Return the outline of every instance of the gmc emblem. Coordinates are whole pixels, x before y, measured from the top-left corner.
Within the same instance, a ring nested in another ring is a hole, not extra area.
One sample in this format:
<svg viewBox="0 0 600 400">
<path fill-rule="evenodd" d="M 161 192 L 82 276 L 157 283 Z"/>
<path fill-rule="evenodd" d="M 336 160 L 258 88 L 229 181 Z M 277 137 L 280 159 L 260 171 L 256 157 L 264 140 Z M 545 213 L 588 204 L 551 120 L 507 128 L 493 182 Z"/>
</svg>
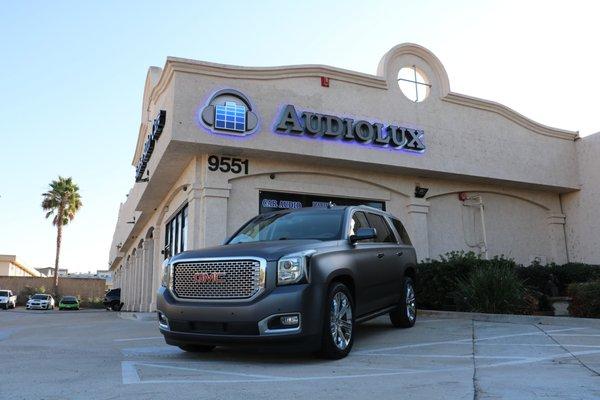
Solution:
<svg viewBox="0 0 600 400">
<path fill-rule="evenodd" d="M 208 283 L 221 284 L 225 283 L 224 277 L 227 275 L 223 272 L 200 272 L 194 274 L 193 277 L 194 281 L 201 284 Z"/>
</svg>

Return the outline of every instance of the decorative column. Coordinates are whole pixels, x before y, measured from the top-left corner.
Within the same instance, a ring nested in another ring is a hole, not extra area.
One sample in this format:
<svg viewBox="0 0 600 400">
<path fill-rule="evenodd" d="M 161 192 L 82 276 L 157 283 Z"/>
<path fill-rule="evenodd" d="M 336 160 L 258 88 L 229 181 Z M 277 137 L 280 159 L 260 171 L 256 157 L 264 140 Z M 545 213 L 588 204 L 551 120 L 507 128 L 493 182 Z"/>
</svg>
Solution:
<svg viewBox="0 0 600 400">
<path fill-rule="evenodd" d="M 197 248 L 219 245 L 223 243 L 227 236 L 227 202 L 230 195 L 231 185 L 227 184 L 222 186 L 217 186 L 205 187 L 200 190 L 200 220 L 194 228 L 195 231 L 200 233 L 200 236 L 194 244 Z"/>
<path fill-rule="evenodd" d="M 551 257 L 547 262 L 553 262 L 557 264 L 564 264 L 568 262 L 566 246 L 566 240 L 564 227 L 566 220 L 566 215 L 559 213 L 550 213 L 547 217 L 549 232 L 549 236 L 551 248 Z"/>
<path fill-rule="evenodd" d="M 151 311 L 150 306 L 152 302 L 153 280 L 153 261 L 154 242 L 153 238 L 147 238 L 144 242 L 144 258 L 145 262 L 144 273 L 144 294 L 142 300 L 143 311 Z"/>
<path fill-rule="evenodd" d="M 129 302 L 130 304 L 129 296 L 130 274 L 130 259 L 127 259 L 124 266 L 123 273 L 123 286 L 121 296 L 122 294 L 122 302 L 124 303 L 123 308 L 125 311 L 129 311 Z"/>
<path fill-rule="evenodd" d="M 149 309 L 149 311 L 155 311 L 157 306 L 157 291 L 160 286 L 162 277 L 162 263 L 164 259 L 164 255 L 161 253 L 163 240 L 164 225 L 161 225 L 162 221 L 159 221 L 156 226 L 153 233 L 153 238 L 148 240 L 153 241 L 152 248 L 152 254 L 153 252 L 151 272 L 152 273 L 151 294 L 150 292 L 151 298 Z M 190 227 L 187 234 L 191 231 Z"/>
<path fill-rule="evenodd" d="M 423 199 L 415 198 L 411 198 L 410 202 L 407 206 L 408 211 L 410 235 L 412 243 L 415 248 L 418 262 L 430 258 L 429 250 L 428 229 L 427 215 L 429 211 L 430 203 Z"/>
<path fill-rule="evenodd" d="M 141 284 L 141 278 L 142 256 L 142 250 L 139 246 L 136 252 L 135 272 L 134 301 L 134 311 L 139 311 L 139 307 L 141 299 L 140 300 Z"/>
<path fill-rule="evenodd" d="M 146 241 L 142 242 L 142 247 L 137 249 L 140 253 L 139 272 L 139 277 L 138 282 L 139 286 L 138 295 L 139 298 L 137 303 L 138 311 L 143 312 L 145 307 L 144 302 L 144 298 L 146 290 L 145 288 L 146 272 L 146 250 L 145 252 Z"/>
</svg>

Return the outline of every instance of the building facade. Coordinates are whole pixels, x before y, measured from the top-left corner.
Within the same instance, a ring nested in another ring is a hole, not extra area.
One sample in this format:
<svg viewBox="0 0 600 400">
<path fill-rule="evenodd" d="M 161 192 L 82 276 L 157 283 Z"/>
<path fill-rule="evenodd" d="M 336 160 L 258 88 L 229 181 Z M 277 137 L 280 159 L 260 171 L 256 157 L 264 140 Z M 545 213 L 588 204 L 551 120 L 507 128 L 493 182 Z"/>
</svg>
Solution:
<svg viewBox="0 0 600 400">
<path fill-rule="evenodd" d="M 169 57 L 163 69 L 153 66 L 148 71 L 142 104 L 141 122 L 133 162 L 136 182 L 120 208 L 109 257 L 115 287 L 121 287 L 126 310 L 153 311 L 164 258 L 182 251 L 220 244 L 240 226 L 256 214 L 276 209 L 335 204 L 367 204 L 387 210 L 402 220 L 421 261 L 454 250 L 472 250 L 486 257 L 503 254 L 525 264 L 534 261 L 564 263 L 568 261 L 599 262 L 597 225 L 600 215 L 594 206 L 600 186 L 598 171 L 599 135 L 581 139 L 576 132 L 541 125 L 500 104 L 452 92 L 444 66 L 429 50 L 414 44 L 400 44 L 383 55 L 375 76 L 322 65 L 258 68 L 240 67 Z"/>
<path fill-rule="evenodd" d="M 39 277 L 43 275 L 36 270 L 32 268 L 25 266 L 22 262 L 18 261 L 16 255 L 0 255 L 0 276 L 21 277 Z"/>
</svg>

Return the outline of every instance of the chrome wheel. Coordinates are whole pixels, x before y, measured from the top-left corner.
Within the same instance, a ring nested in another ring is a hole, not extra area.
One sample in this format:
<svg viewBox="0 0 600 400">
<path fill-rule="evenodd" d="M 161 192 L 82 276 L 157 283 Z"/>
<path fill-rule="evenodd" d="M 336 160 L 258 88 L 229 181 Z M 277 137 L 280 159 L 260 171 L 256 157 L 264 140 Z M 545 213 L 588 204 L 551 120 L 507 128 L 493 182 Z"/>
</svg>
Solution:
<svg viewBox="0 0 600 400">
<path fill-rule="evenodd" d="M 346 294 L 340 291 L 335 294 L 331 302 L 330 321 L 330 332 L 332 340 L 338 349 L 343 350 L 347 348 L 351 340 L 353 327 L 352 318 L 352 309 L 350 301 L 346 295 Z"/>
<path fill-rule="evenodd" d="M 416 297 L 414 289 L 411 282 L 407 282 L 406 287 L 406 315 L 409 321 L 413 322 L 416 317 Z"/>
</svg>

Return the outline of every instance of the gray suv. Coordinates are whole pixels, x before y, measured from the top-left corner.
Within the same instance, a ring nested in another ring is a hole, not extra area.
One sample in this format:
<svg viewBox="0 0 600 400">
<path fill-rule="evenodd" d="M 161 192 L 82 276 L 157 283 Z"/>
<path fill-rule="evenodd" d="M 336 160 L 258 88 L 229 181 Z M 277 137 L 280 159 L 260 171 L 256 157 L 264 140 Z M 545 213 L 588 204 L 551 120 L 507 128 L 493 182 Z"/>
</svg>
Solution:
<svg viewBox="0 0 600 400">
<path fill-rule="evenodd" d="M 249 221 L 221 246 L 183 252 L 165 261 L 157 306 L 160 331 L 168 344 L 178 346 L 185 351 L 208 352 L 218 345 L 276 343 L 318 352 L 326 358 L 342 358 L 350 352 L 354 340 L 356 324 L 387 313 L 393 326 L 406 328 L 414 326 L 416 319 L 416 302 L 414 284 L 416 277 L 416 256 L 402 223 L 391 214 L 366 206 L 351 206 L 286 210 L 259 215 Z"/>
</svg>

